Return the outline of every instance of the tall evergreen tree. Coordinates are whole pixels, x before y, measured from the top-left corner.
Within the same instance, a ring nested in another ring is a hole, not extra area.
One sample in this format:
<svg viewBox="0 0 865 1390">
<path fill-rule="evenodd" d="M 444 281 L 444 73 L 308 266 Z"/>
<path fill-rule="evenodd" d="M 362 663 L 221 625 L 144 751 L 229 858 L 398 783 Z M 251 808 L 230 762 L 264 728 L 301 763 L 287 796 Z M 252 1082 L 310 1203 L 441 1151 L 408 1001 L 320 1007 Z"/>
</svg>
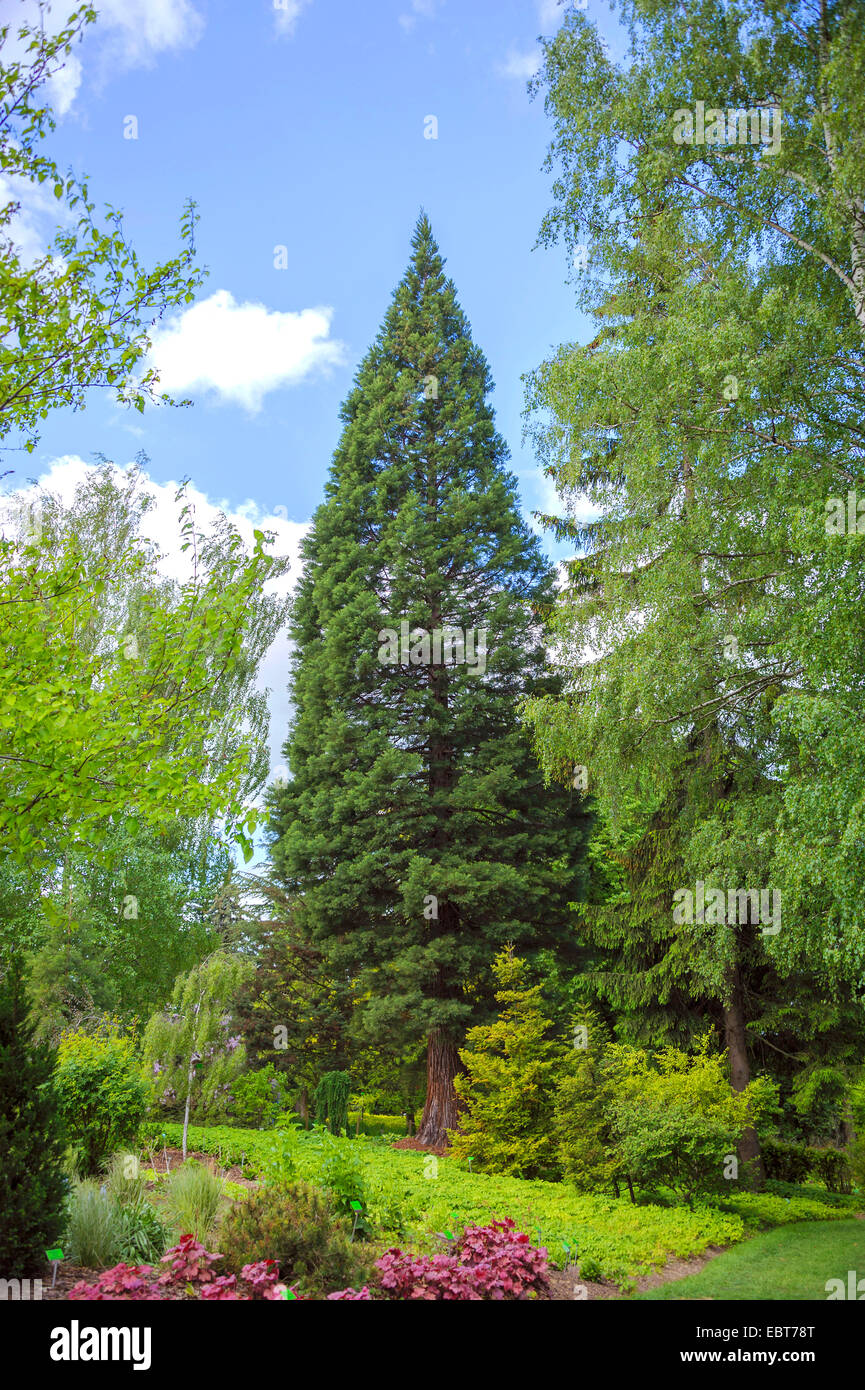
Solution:
<svg viewBox="0 0 865 1390">
<path fill-rule="evenodd" d="M 600 818 L 621 855 L 624 808 L 635 798 L 648 802 L 644 833 L 627 851 L 623 899 L 587 922 L 618 957 L 605 982 L 607 996 L 644 1026 L 690 1030 L 694 1007 L 721 1011 L 734 1088 L 747 1086 L 754 1053 L 791 1051 L 762 1021 L 802 1019 L 810 1048 L 807 1002 L 831 990 L 833 1029 L 860 987 L 865 949 L 861 895 L 861 805 L 862 577 L 859 535 L 832 535 L 826 506 L 862 480 L 861 384 L 864 312 L 861 120 L 861 6 L 654 0 L 625 0 L 632 50 L 621 70 L 613 69 L 587 19 L 573 11 L 546 50 L 540 78 L 555 133 L 547 165 L 558 172 L 541 240 L 591 250 L 578 293 L 598 325 L 588 346 L 563 345 L 532 378 L 530 403 L 541 410 L 541 457 L 564 499 L 587 496 L 600 515 L 587 525 L 553 521 L 580 548 L 551 628 L 569 669 L 564 698 L 529 703 L 544 765 L 578 759 L 589 767 Z M 783 919 L 764 931 L 751 910 L 678 922 L 671 911 L 674 888 L 699 881 L 730 889 L 769 884 L 783 902 Z M 738 113 L 774 120 L 774 135 L 744 142 Z M 710 93 L 713 134 L 682 131 Z"/>
<path fill-rule="evenodd" d="M 425 215 L 420 215 L 411 260 L 342 411 L 344 427 L 323 501 L 305 545 L 305 568 L 296 599 L 292 634 L 296 647 L 291 689 L 296 713 L 284 750 L 293 777 L 271 793 L 274 870 L 302 901 L 297 920 L 359 987 L 358 1031 L 382 1047 L 426 1040 L 427 1096 L 418 1138 L 439 1145 L 458 1121 L 453 1080 L 465 1029 L 488 1015 L 493 989 L 490 966 L 495 952 L 511 941 L 525 954 L 554 943 L 577 959 L 566 903 L 582 895 L 584 810 L 574 792 L 546 789 L 516 715 L 521 698 L 555 690 L 541 641 L 538 613 L 552 598 L 553 574 L 518 511 L 515 483 L 486 398 L 492 386 L 488 364 L 474 342 Z M 435 640 L 447 628 L 458 628 L 464 641 Z"/>
</svg>

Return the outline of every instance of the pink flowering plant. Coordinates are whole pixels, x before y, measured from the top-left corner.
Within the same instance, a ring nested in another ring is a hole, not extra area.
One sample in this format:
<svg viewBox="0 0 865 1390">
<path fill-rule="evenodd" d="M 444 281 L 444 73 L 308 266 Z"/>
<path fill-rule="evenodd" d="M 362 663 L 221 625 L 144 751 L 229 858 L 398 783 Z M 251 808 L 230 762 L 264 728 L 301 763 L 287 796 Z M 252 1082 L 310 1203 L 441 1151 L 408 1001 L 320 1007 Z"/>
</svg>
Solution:
<svg viewBox="0 0 865 1390">
<path fill-rule="evenodd" d="M 379 1293 L 388 1299 L 428 1301 L 493 1301 L 534 1299 L 549 1293 L 547 1250 L 532 1246 L 527 1235 L 518 1231 L 510 1217 L 483 1227 L 467 1227 L 450 1254 L 414 1255 L 392 1247 L 376 1261 Z M 72 1300 L 114 1300 L 199 1299 L 205 1301 L 303 1300 L 297 1292 L 279 1281 L 278 1262 L 269 1258 L 244 1265 L 239 1275 L 218 1273 L 215 1268 L 224 1256 L 208 1250 L 189 1233 L 161 1259 L 162 1272 L 147 1265 L 131 1266 L 121 1264 L 102 1273 L 92 1285 L 81 1280 L 67 1295 Z M 345 1289 L 327 1294 L 328 1301 L 373 1301 L 366 1284 L 359 1290 Z"/>
<path fill-rule="evenodd" d="M 549 1293 L 547 1251 L 531 1245 L 527 1235 L 518 1231 L 512 1218 L 484 1227 L 467 1227 L 451 1254 L 415 1256 L 393 1247 L 376 1261 L 382 1292 L 391 1299 L 432 1301 L 445 1300 L 476 1301 L 527 1300 Z M 330 1299 L 369 1298 L 368 1289 L 358 1293 L 348 1289 L 329 1295 Z"/>
<path fill-rule="evenodd" d="M 285 1298 L 288 1292 L 286 1285 L 278 1282 L 279 1269 L 276 1260 L 264 1260 L 245 1265 L 239 1276 L 218 1274 L 213 1267 L 224 1258 L 220 1253 L 208 1251 L 192 1234 L 188 1234 L 162 1258 L 161 1264 L 165 1267 L 161 1273 L 149 1265 L 129 1266 L 122 1264 L 103 1272 L 92 1285 L 82 1280 L 70 1290 L 68 1298 L 78 1301 L 102 1301 L 106 1300 L 149 1301 L 184 1298 L 211 1301 L 259 1301 Z"/>
</svg>

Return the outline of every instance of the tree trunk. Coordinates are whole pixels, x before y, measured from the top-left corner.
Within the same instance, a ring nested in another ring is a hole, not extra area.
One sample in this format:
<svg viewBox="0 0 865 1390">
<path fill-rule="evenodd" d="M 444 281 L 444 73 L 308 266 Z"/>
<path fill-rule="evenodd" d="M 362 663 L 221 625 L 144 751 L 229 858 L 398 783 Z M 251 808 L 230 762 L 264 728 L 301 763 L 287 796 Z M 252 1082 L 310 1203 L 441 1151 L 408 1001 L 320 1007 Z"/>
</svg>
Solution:
<svg viewBox="0 0 865 1390">
<path fill-rule="evenodd" d="M 444 1147 L 448 1141 L 447 1130 L 456 1128 L 458 1119 L 456 1097 L 453 1086 L 454 1078 L 460 1070 L 460 1066 L 456 1044 L 446 1037 L 439 1028 L 428 1037 L 427 1056 L 427 1091 L 424 1109 L 417 1135 L 418 1142 L 431 1147 Z"/>
<path fill-rule="evenodd" d="M 191 1061 L 188 1070 L 186 1099 L 185 1104 L 183 1129 L 182 1140 L 182 1157 L 185 1162 L 187 1155 L 187 1140 L 190 1110 L 192 1088 L 194 1075 L 194 1068 Z"/>
<path fill-rule="evenodd" d="M 304 1086 L 300 1090 L 298 1098 L 298 1114 L 303 1123 L 305 1129 L 309 1129 L 308 1091 L 308 1087 Z"/>
<path fill-rule="evenodd" d="M 751 1078 L 746 1039 L 744 1002 L 740 969 L 737 964 L 731 969 L 729 1003 L 724 1009 L 725 1034 L 730 1064 L 730 1079 L 733 1092 L 743 1092 L 749 1083 Z M 749 1126 L 744 1132 L 738 1146 L 739 1159 L 752 1172 L 756 1185 L 761 1188 L 765 1180 L 756 1130 Z"/>
</svg>

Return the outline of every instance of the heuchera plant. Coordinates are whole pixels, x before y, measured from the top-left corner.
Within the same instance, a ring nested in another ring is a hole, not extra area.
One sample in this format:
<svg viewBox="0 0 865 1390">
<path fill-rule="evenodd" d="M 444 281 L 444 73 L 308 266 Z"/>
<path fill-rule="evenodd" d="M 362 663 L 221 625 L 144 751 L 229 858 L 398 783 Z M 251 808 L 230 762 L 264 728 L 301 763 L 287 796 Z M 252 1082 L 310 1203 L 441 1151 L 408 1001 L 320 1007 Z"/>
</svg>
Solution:
<svg viewBox="0 0 865 1390">
<path fill-rule="evenodd" d="M 485 1227 L 467 1227 L 452 1253 L 416 1257 L 392 1247 L 376 1262 L 383 1294 L 392 1299 L 434 1301 L 440 1300 L 479 1301 L 523 1300 L 549 1292 L 547 1251 L 531 1246 L 527 1235 L 516 1230 L 514 1221 L 509 1218 Z M 244 1265 L 239 1276 L 215 1274 L 212 1266 L 224 1256 L 207 1250 L 191 1235 L 186 1235 L 160 1261 L 169 1267 L 156 1277 L 152 1267 L 119 1265 L 101 1274 L 93 1286 L 80 1281 L 67 1296 L 74 1300 L 150 1300 L 183 1295 L 208 1301 L 240 1301 L 285 1299 L 289 1294 L 299 1302 L 301 1296 L 278 1281 L 278 1263 L 270 1259 Z M 361 1290 L 347 1289 L 328 1294 L 328 1301 L 372 1301 L 370 1290 L 365 1284 Z"/>
<path fill-rule="evenodd" d="M 513 1219 L 508 1218 L 485 1227 L 467 1227 L 453 1254 L 415 1257 L 393 1247 L 375 1262 L 381 1274 L 381 1287 L 386 1297 L 398 1299 L 479 1301 L 486 1300 L 524 1300 L 549 1291 L 547 1252 L 531 1245 L 527 1235 L 517 1231 Z M 328 1298 L 341 1299 L 369 1297 L 368 1291 L 344 1290 Z"/>
<path fill-rule="evenodd" d="M 191 1235 L 184 1235 L 178 1245 L 169 1250 L 161 1261 L 170 1267 L 157 1277 L 153 1267 L 119 1265 L 102 1273 L 93 1285 L 80 1281 L 69 1292 L 69 1299 L 98 1301 L 107 1300 L 153 1301 L 171 1297 L 170 1288 L 175 1298 L 185 1292 L 190 1297 L 210 1301 L 245 1301 L 282 1299 L 286 1292 L 286 1285 L 278 1282 L 278 1263 L 273 1260 L 260 1261 L 243 1266 L 239 1283 L 235 1275 L 216 1275 L 212 1266 L 224 1256 L 207 1250 Z"/>
<path fill-rule="evenodd" d="M 94 1286 L 80 1280 L 68 1292 L 69 1300 L 107 1301 L 111 1300 L 150 1301 L 160 1300 L 162 1296 L 154 1283 L 148 1281 L 147 1276 L 154 1274 L 150 1266 L 130 1266 L 122 1263 L 103 1272 Z"/>
<path fill-rule="evenodd" d="M 207 1284 L 217 1278 L 211 1266 L 223 1258 L 222 1254 L 207 1251 L 201 1243 L 190 1233 L 182 1236 L 178 1246 L 174 1247 L 163 1256 L 161 1262 L 170 1266 L 158 1279 L 159 1285 L 176 1284 L 186 1285 Z"/>
</svg>

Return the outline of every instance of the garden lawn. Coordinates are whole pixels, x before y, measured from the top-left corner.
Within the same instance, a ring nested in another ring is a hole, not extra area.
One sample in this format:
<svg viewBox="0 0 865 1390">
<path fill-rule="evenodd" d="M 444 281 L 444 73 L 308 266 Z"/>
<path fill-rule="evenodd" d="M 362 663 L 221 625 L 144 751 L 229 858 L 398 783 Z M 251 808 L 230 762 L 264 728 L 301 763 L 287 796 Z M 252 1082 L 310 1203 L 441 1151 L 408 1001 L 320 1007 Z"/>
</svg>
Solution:
<svg viewBox="0 0 865 1390">
<path fill-rule="evenodd" d="M 686 1300 L 690 1299 L 824 1301 L 829 1297 L 825 1284 L 832 1279 L 842 1279 L 846 1298 L 849 1270 L 857 1271 L 857 1278 L 865 1278 L 865 1221 L 855 1220 L 800 1223 L 765 1233 L 714 1258 L 698 1273 L 634 1296 L 638 1300 Z"/>
<path fill-rule="evenodd" d="M 290 1140 L 275 1130 L 258 1131 L 224 1126 L 189 1127 L 189 1150 L 214 1154 L 224 1165 L 238 1163 L 245 1155 L 246 1171 L 251 1177 L 267 1155 L 290 1143 L 298 1177 L 324 1184 L 323 1162 L 336 1144 L 346 1158 L 355 1158 L 362 1172 L 364 1213 L 387 1240 L 425 1250 L 446 1250 L 457 1228 L 510 1216 L 538 1244 L 547 1247 L 552 1262 L 561 1265 L 576 1252 L 582 1279 L 609 1280 L 625 1290 L 640 1276 L 653 1272 L 671 1257 L 685 1258 L 703 1253 L 709 1245 L 732 1245 L 761 1227 L 804 1221 L 849 1221 L 849 1213 L 812 1199 L 747 1193 L 726 1200 L 725 1209 L 705 1203 L 691 1210 L 681 1206 L 630 1203 L 630 1199 L 579 1194 L 567 1184 L 472 1173 L 458 1161 L 390 1147 L 386 1140 L 326 1138 L 326 1150 L 317 1136 L 295 1131 Z M 157 1132 L 157 1144 L 180 1144 L 182 1126 L 165 1123 Z"/>
</svg>

